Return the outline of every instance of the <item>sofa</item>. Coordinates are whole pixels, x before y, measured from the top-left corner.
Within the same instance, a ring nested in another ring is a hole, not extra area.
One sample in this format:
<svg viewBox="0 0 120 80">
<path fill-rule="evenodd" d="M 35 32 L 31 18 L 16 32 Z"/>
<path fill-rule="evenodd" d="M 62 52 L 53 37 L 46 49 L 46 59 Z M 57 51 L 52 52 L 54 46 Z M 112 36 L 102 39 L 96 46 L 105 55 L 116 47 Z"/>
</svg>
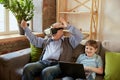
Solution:
<svg viewBox="0 0 120 80">
<path fill-rule="evenodd" d="M 18 51 L 10 52 L 11 53 L 3 54 L 3 55 L 0 55 L 0 80 L 21 80 L 21 75 L 22 75 L 23 67 L 25 64 L 29 63 L 30 59 L 31 48 L 25 48 L 26 49 L 18 50 Z M 104 73 L 102 75 L 99 75 L 97 74 L 97 76 L 95 80 L 103 80 L 104 79 L 104 75 L 105 75 L 105 64 L 107 64 L 105 63 L 105 53 L 106 53 L 106 51 L 114 51 L 114 52 L 120 52 L 120 48 L 118 44 L 120 44 L 120 42 L 116 42 L 116 41 L 113 42 L 114 41 L 104 40 L 104 41 L 97 41 L 99 46 L 98 48 L 98 50 L 96 54 L 99 54 L 102 57 L 102 60 L 103 60 L 103 65 L 104 65 Z M 72 60 L 74 62 L 77 58 L 79 56 L 79 54 L 83 53 L 84 52 L 84 43 L 85 41 L 83 41 L 74 49 L 73 54 L 75 54 L 73 55 Z M 59 78 L 56 79 L 59 80 Z M 118 46 L 116 46 L 116 45 L 118 45 Z M 116 47 L 118 47 L 117 49 Z M 37 80 L 39 80 L 38 78 Z M 115 44 L 117 44 L 115 45 Z"/>
</svg>

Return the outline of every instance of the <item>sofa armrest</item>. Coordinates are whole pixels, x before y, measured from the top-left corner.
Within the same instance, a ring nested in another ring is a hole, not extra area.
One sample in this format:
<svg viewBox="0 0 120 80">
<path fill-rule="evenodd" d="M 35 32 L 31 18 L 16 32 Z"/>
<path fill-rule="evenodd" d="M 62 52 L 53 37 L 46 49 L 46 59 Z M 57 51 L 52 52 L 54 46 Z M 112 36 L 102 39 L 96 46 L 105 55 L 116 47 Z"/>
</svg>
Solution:
<svg viewBox="0 0 120 80">
<path fill-rule="evenodd" d="M 14 67 L 15 68 L 22 67 L 27 63 L 29 62 L 30 58 L 30 50 L 31 52 L 30 48 L 26 48 L 26 49 L 19 50 L 14 52 L 11 52 L 7 54 L 0 55 L 0 64 L 4 66 L 2 67 L 8 67 L 8 66 L 12 68 Z"/>
</svg>

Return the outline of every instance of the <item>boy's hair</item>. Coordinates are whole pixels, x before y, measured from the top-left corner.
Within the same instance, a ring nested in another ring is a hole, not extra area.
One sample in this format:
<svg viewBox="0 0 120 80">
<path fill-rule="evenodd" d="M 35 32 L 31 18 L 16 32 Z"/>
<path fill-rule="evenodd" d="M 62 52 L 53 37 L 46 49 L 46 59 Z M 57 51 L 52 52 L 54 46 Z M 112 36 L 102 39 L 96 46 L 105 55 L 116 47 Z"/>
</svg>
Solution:
<svg viewBox="0 0 120 80">
<path fill-rule="evenodd" d="M 96 41 L 94 40 L 88 40 L 85 45 L 86 46 L 91 46 L 95 48 L 98 48 L 98 45 Z"/>
</svg>

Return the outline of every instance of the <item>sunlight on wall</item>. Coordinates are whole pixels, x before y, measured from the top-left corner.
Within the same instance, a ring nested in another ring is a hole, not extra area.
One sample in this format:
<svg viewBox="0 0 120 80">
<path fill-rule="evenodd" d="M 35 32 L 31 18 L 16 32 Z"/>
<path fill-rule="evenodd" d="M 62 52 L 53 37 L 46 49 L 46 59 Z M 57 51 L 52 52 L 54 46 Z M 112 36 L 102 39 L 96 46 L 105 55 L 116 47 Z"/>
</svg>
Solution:
<svg viewBox="0 0 120 80">
<path fill-rule="evenodd" d="M 103 4 L 101 11 L 102 9 L 101 18 L 102 16 L 101 21 L 100 32 L 99 36 L 100 34 L 100 39 L 105 40 L 115 40 L 120 39 L 119 34 L 120 36 L 120 17 L 119 19 L 120 15 L 120 8 L 119 10 L 120 6 L 120 0 L 115 0 L 117 1 L 111 0 L 102 0 L 102 6 Z"/>
</svg>

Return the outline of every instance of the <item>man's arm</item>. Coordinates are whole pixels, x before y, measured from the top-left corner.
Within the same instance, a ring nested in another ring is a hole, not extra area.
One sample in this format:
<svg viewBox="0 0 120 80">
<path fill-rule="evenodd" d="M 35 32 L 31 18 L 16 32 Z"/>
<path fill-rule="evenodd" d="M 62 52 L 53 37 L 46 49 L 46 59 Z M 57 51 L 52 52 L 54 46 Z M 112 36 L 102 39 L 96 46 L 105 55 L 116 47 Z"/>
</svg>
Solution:
<svg viewBox="0 0 120 80">
<path fill-rule="evenodd" d="M 69 40 L 73 48 L 74 48 L 82 41 L 83 37 L 83 34 L 79 31 L 81 30 L 79 30 L 73 26 L 72 26 L 65 21 L 64 18 L 60 17 L 61 24 L 62 22 L 63 24 L 65 27 L 65 28 L 69 30 L 69 32 L 73 35 L 70 36 L 70 40 Z"/>
<path fill-rule="evenodd" d="M 71 40 L 69 40 L 73 48 L 75 48 L 79 43 L 80 45 L 81 40 L 82 42 L 83 36 L 83 34 L 79 31 L 81 30 L 76 29 L 74 26 L 68 25 L 68 27 L 67 27 L 71 34 L 70 39 Z"/>
<path fill-rule="evenodd" d="M 27 37 L 30 42 L 31 43 L 37 47 L 40 47 L 41 48 L 44 41 L 44 39 L 40 37 L 35 36 L 27 26 L 26 20 L 25 22 L 24 19 L 21 23 L 21 26 L 24 30 Z"/>
</svg>

